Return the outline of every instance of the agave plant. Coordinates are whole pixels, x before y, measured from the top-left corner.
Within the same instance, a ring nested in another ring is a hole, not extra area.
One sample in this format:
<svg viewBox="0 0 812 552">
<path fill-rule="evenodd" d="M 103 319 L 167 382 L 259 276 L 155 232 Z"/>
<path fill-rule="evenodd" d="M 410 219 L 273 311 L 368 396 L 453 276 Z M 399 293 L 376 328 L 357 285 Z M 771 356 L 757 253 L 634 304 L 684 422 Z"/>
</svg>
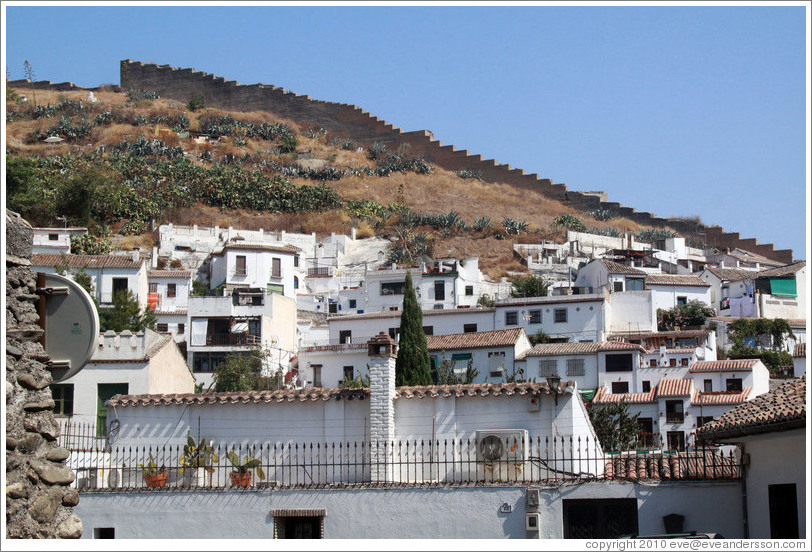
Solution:
<svg viewBox="0 0 812 552">
<path fill-rule="evenodd" d="M 219 458 L 213 446 L 213 441 L 202 437 L 199 442 L 195 442 L 194 438 L 187 431 L 187 443 L 183 448 L 183 453 L 180 458 L 180 464 L 179 473 L 183 473 L 186 468 L 203 468 L 210 473 L 214 473 L 213 463 L 219 462 Z"/>
<path fill-rule="evenodd" d="M 473 224 L 472 228 L 476 231 L 483 231 L 488 229 L 492 227 L 492 223 L 488 216 L 483 216 L 476 219 Z"/>
<path fill-rule="evenodd" d="M 256 473 L 261 479 L 265 479 L 265 474 L 262 468 L 260 459 L 252 457 L 248 452 L 242 459 L 234 450 L 229 450 L 226 455 L 229 461 L 235 469 L 238 472 L 242 474 L 247 472 L 252 469 L 256 469 Z"/>
<path fill-rule="evenodd" d="M 525 221 L 516 220 L 506 216 L 503 219 L 503 226 L 507 235 L 519 235 L 523 231 L 527 231 L 528 227 L 528 223 Z"/>
</svg>

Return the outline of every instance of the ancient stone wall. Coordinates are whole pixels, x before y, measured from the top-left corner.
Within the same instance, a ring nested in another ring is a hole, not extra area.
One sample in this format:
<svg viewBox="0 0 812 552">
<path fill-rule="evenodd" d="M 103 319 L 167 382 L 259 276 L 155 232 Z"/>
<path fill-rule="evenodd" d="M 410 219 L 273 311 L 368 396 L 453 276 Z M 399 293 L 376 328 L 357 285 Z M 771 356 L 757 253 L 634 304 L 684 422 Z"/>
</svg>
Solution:
<svg viewBox="0 0 812 552">
<path fill-rule="evenodd" d="M 39 341 L 43 331 L 38 326 L 36 276 L 30 269 L 33 230 L 30 225 L 14 212 L 6 211 L 6 246 L 6 330 L 7 334 L 6 351 L 6 538 L 79 538 L 82 534 L 82 521 L 72 512 L 79 499 L 78 491 L 70 487 L 76 475 L 64 464 L 70 452 L 56 444 L 60 428 L 52 412 L 54 405 L 49 388 L 52 378 L 46 364 L 49 359 Z"/>
<path fill-rule="evenodd" d="M 410 154 L 420 156 L 443 169 L 480 171 L 483 181 L 506 183 L 518 187 L 541 192 L 546 196 L 582 211 L 609 209 L 617 216 L 625 217 L 647 227 L 671 228 L 684 236 L 694 236 L 707 243 L 722 248 L 742 248 L 780 262 L 789 263 L 793 260 L 792 250 L 775 250 L 773 244 L 759 244 L 756 239 L 742 239 L 738 233 L 728 232 L 718 226 L 708 227 L 673 218 L 663 218 L 612 202 L 604 201 L 595 193 L 572 191 L 566 186 L 510 166 L 437 141 L 429 131 L 406 132 L 354 105 L 317 100 L 264 83 L 246 85 L 204 72 L 127 60 L 120 61 L 121 89 L 155 90 L 163 97 L 186 102 L 195 94 L 204 94 L 206 106 L 238 111 L 266 110 L 306 125 L 325 128 L 335 136 L 349 136 L 358 141 L 370 143 L 376 141 L 393 144 L 409 144 Z M 13 87 L 32 86 L 30 82 L 22 80 L 9 83 Z M 76 85 L 69 83 L 51 84 L 53 88 Z M 33 87 L 46 88 L 46 82 L 35 82 Z"/>
</svg>

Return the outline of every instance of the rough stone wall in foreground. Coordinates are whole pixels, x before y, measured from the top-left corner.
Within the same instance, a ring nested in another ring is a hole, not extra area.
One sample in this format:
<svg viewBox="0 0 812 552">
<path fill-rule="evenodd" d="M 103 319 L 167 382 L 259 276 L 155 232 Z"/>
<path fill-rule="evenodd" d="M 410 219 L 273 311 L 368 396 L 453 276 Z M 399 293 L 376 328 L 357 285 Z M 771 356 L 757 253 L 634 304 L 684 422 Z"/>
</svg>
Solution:
<svg viewBox="0 0 812 552">
<path fill-rule="evenodd" d="M 42 334 L 36 309 L 36 275 L 30 269 L 30 262 L 33 232 L 31 226 L 14 212 L 6 211 L 6 296 L 6 398 L 6 538 L 78 538 L 82 536 L 82 522 L 73 512 L 73 508 L 79 501 L 78 491 L 70 486 L 76 476 L 65 464 L 69 451 L 57 445 L 59 427 L 52 411 L 54 404 L 49 388 L 53 378 L 46 365 L 48 357 L 38 341 Z"/>
</svg>

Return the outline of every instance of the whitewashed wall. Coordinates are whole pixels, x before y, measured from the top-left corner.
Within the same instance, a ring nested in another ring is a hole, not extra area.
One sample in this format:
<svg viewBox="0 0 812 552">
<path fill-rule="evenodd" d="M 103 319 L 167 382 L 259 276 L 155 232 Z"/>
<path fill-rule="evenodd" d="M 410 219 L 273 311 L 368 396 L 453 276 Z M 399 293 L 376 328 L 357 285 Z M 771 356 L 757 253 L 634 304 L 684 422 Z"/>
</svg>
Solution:
<svg viewBox="0 0 812 552">
<path fill-rule="evenodd" d="M 685 297 L 688 302 L 695 300 L 699 301 L 711 307 L 710 287 L 687 286 L 652 284 L 646 284 L 647 289 L 651 290 L 654 309 L 670 309 L 676 306 L 678 297 Z"/>
<path fill-rule="evenodd" d="M 651 291 L 628 291 L 612 293 L 607 304 L 607 318 L 608 332 L 620 332 L 639 331 L 644 332 L 657 331 L 657 325 L 656 310 Z"/>
</svg>

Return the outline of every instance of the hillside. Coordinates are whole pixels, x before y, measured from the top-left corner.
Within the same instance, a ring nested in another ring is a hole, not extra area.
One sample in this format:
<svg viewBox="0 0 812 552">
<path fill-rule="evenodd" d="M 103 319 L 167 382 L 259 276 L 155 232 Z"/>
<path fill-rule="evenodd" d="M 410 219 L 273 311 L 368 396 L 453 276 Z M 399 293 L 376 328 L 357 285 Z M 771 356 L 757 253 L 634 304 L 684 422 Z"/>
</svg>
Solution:
<svg viewBox="0 0 812 552">
<path fill-rule="evenodd" d="M 639 232 L 640 226 L 626 219 L 596 220 L 534 192 L 499 183 L 484 183 L 475 176 L 442 169 L 409 154 L 409 146 L 383 150 L 381 143 L 364 143 L 298 124 L 269 112 L 231 112 L 207 107 L 193 112 L 180 102 L 110 89 L 95 91 L 96 102 L 89 102 L 86 91 L 16 90 L 17 95 L 27 95 L 28 102 L 9 101 L 6 107 L 9 172 L 8 205 L 39 226 L 59 225 L 55 217 L 66 215 L 68 224 L 89 226 L 96 233 L 114 232 L 132 236 L 127 243 L 150 244 L 149 221 L 256 228 L 283 228 L 298 232 L 348 233 L 354 225 L 362 237 L 375 234 L 397 238 L 410 233 L 437 255 L 479 256 L 484 270 L 496 278 L 509 269 L 523 269 L 513 260 L 511 243 L 563 238 L 563 227 L 552 224 L 561 215 L 579 216 L 586 226 L 604 232 Z M 512 233 L 502 225 L 505 216 L 521 223 Z M 286 186 L 286 201 L 265 201 Z M 195 139 L 198 132 L 221 136 L 215 141 Z M 61 143 L 44 143 L 48 135 L 63 138 Z M 85 198 L 91 209 L 80 208 Z"/>
</svg>

